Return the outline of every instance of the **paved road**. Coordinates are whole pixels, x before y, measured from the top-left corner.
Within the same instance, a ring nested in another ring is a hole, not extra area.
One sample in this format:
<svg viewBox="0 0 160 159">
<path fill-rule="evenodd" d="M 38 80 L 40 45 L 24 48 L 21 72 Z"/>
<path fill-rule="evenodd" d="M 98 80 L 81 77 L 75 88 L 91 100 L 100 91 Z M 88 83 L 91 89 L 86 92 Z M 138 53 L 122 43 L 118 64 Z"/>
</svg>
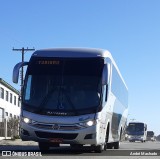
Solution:
<svg viewBox="0 0 160 159">
<path fill-rule="evenodd" d="M 91 152 L 89 147 L 84 147 L 84 148 L 80 150 L 72 149 L 68 146 L 64 145 L 60 145 L 62 146 L 58 148 L 52 148 L 49 152 L 45 153 L 42 153 L 43 158 L 46 158 L 44 157 L 48 156 L 52 158 L 54 155 L 54 159 L 57 158 L 61 158 L 65 156 L 65 159 L 72 159 L 73 157 L 78 159 L 79 158 L 89 158 L 93 159 L 93 158 L 97 159 L 97 157 L 103 159 L 103 158 L 116 159 L 144 159 L 160 159 L 160 142 L 148 142 L 144 143 L 138 142 L 132 143 L 126 142 L 122 142 L 121 144 L 121 148 L 118 150 L 113 150 L 115 149 L 105 151 L 101 153 L 96 153 L 92 151 Z M 18 142 L 20 143 L 10 145 L 12 144 L 11 143 L 5 144 L 1 144 L 0 147 L 0 153 L 5 153 L 5 151 L 11 151 L 11 152 L 16 159 L 16 155 L 23 155 L 27 154 L 33 155 L 32 152 L 37 152 L 37 155 L 41 155 L 41 154 L 37 145 L 37 143 L 32 143 L 32 142 L 25 144 L 23 143 L 25 142 Z M 3 158 L 2 155 L 3 154 L 0 154 L 1 158 Z"/>
</svg>

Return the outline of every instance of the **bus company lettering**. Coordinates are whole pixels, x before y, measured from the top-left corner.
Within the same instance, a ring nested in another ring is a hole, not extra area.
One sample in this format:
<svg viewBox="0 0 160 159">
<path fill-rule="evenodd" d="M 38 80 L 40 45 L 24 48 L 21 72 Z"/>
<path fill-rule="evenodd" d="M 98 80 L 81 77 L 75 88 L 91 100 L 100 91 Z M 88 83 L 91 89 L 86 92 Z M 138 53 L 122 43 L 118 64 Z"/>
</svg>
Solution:
<svg viewBox="0 0 160 159">
<path fill-rule="evenodd" d="M 59 65 L 60 61 L 50 60 L 41 60 L 37 62 L 39 63 L 37 64 L 46 65 Z"/>
</svg>

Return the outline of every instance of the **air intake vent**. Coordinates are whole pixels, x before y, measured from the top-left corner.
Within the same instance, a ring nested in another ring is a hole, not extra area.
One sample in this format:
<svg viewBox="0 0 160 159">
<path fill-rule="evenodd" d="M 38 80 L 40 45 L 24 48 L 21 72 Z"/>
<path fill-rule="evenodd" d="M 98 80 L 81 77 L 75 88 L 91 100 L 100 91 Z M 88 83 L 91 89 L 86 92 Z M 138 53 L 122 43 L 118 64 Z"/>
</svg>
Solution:
<svg viewBox="0 0 160 159">
<path fill-rule="evenodd" d="M 75 139 L 78 135 L 77 133 L 53 133 L 47 132 L 35 131 L 35 132 L 37 136 L 37 137 L 42 138 L 61 138 L 71 140 Z"/>
</svg>

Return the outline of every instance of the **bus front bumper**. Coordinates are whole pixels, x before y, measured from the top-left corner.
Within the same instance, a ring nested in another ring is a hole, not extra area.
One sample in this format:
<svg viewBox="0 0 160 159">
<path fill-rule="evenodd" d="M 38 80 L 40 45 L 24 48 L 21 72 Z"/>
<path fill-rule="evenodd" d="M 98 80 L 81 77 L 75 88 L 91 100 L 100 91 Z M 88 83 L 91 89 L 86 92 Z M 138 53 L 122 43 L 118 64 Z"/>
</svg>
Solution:
<svg viewBox="0 0 160 159">
<path fill-rule="evenodd" d="M 85 145 L 86 144 L 97 145 L 101 144 L 99 138 L 100 138 L 98 133 L 97 132 L 97 125 L 95 125 L 85 128 L 77 130 L 53 130 L 53 129 L 51 130 L 34 127 L 30 125 L 25 123 L 21 123 L 20 130 L 20 135 L 22 140 L 24 141 L 28 141 L 45 142 L 57 143 L 68 144 L 81 144 Z"/>
<path fill-rule="evenodd" d="M 130 142 L 135 141 L 144 141 L 144 137 L 142 136 L 128 136 L 128 139 Z"/>
</svg>

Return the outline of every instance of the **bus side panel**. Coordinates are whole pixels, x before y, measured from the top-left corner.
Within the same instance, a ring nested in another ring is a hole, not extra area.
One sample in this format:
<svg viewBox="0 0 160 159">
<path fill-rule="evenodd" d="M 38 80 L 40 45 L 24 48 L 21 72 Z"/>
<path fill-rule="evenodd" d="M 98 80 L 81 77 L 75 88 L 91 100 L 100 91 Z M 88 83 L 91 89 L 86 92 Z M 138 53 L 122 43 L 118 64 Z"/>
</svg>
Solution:
<svg viewBox="0 0 160 159">
<path fill-rule="evenodd" d="M 120 135 L 121 130 L 123 130 L 126 123 L 127 112 L 128 108 L 128 91 L 122 79 L 121 78 L 119 73 L 113 64 L 112 65 L 112 73 L 111 84 L 110 97 L 109 97 L 111 101 L 112 111 L 111 129 L 111 132 L 114 143 L 115 142 L 120 140 Z"/>
</svg>

